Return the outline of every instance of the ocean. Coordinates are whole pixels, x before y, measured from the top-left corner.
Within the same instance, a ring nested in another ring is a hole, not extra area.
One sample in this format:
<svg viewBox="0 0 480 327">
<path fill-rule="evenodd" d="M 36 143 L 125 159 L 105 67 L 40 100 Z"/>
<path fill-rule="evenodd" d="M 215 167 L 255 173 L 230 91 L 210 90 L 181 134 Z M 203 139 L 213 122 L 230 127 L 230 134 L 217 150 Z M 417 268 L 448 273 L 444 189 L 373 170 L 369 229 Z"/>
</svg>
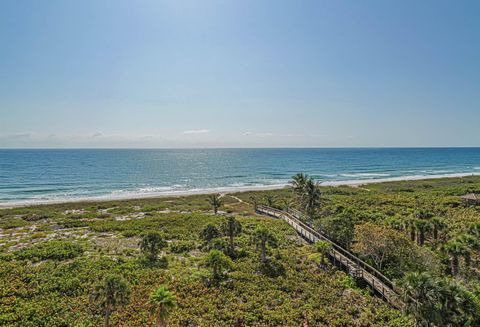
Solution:
<svg viewBox="0 0 480 327">
<path fill-rule="evenodd" d="M 384 181 L 433 177 L 447 177 L 480 174 L 480 148 L 311 148 L 305 149 L 54 149 L 34 149 L 0 150 L 0 205 L 18 205 L 80 200 L 133 198 L 138 197 L 209 192 L 215 191 L 219 192 L 283 186 L 287 184 L 291 176 L 299 172 L 306 172 L 324 185 L 352 184 L 373 181 Z"/>
</svg>

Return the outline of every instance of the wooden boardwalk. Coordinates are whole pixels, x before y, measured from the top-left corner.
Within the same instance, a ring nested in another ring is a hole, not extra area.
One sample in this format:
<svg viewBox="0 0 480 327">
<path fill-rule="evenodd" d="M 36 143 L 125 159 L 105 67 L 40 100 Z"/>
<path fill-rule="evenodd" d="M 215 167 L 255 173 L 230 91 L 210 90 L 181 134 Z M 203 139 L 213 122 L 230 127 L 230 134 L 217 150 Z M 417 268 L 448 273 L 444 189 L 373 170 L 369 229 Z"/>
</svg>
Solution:
<svg viewBox="0 0 480 327">
<path fill-rule="evenodd" d="M 360 259 L 353 254 L 334 242 L 323 233 L 317 231 L 301 221 L 303 214 L 297 210 L 291 209 L 288 212 L 261 205 L 256 208 L 258 213 L 264 214 L 284 220 L 300 234 L 303 238 L 309 242 L 314 243 L 318 241 L 325 241 L 331 244 L 332 247 L 329 255 L 334 264 L 339 264 L 344 267 L 349 274 L 355 278 L 363 280 L 374 290 L 376 294 L 381 296 L 388 303 L 393 307 L 399 309 L 403 309 L 403 305 L 394 289 L 393 283 L 380 272 L 370 265 Z"/>
</svg>

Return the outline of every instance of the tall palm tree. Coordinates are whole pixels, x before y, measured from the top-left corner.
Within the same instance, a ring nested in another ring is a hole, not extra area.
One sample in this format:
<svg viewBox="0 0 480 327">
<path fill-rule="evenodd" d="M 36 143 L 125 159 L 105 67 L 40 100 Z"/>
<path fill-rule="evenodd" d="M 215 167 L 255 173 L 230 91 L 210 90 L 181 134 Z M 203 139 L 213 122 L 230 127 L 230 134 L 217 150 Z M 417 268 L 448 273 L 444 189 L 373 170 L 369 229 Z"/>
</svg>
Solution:
<svg viewBox="0 0 480 327">
<path fill-rule="evenodd" d="M 166 287 L 162 285 L 153 292 L 150 296 L 150 303 L 154 306 L 153 311 L 155 315 L 156 327 L 165 327 L 167 324 L 167 319 L 171 311 L 176 308 L 177 305 L 175 297 L 170 291 L 168 291 Z"/>
<path fill-rule="evenodd" d="M 256 245 L 259 250 L 260 248 L 260 259 L 263 265 L 267 260 L 266 253 L 267 249 L 267 245 L 273 247 L 277 247 L 277 240 L 275 236 L 270 230 L 263 226 L 259 226 L 254 232 L 253 235 L 252 240 Z"/>
<path fill-rule="evenodd" d="M 211 194 L 210 196 L 209 194 L 208 200 L 213 209 L 215 215 L 217 214 L 218 210 L 222 204 L 222 202 L 220 198 L 220 194 Z"/>
<path fill-rule="evenodd" d="M 231 217 L 227 217 L 226 221 L 222 223 L 221 228 L 220 228 L 222 232 L 225 236 L 229 237 L 229 250 L 231 256 L 235 253 L 234 238 L 235 236 L 239 235 L 242 231 L 242 227 L 241 223 L 237 220 L 236 221 L 235 217 L 229 216 Z"/>
<path fill-rule="evenodd" d="M 321 193 L 317 183 L 312 179 L 308 179 L 304 186 L 303 193 L 301 198 L 304 209 L 311 222 L 312 222 L 320 205 Z"/>
<path fill-rule="evenodd" d="M 430 326 L 429 324 L 433 321 L 436 314 L 435 304 L 437 303 L 438 293 L 438 288 L 435 279 L 430 274 L 413 272 L 405 275 L 398 283 L 398 287 L 400 291 L 400 297 L 405 304 L 404 311 L 408 314 L 412 315 L 415 320 L 417 326 Z"/>
<path fill-rule="evenodd" d="M 292 177 L 291 185 L 292 183 L 294 193 L 295 193 L 299 196 L 301 196 L 303 193 L 304 187 L 306 182 L 309 178 L 310 177 L 306 174 L 302 173 L 299 173 L 295 175 Z"/>
<path fill-rule="evenodd" d="M 95 302 L 98 303 L 104 313 L 105 317 L 105 327 L 109 327 L 110 323 L 110 317 L 113 312 L 119 307 L 128 304 L 130 297 L 130 289 L 127 283 L 120 276 L 112 275 L 107 275 L 101 284 L 97 285 L 94 290 L 90 297 L 91 302 Z"/>
<path fill-rule="evenodd" d="M 458 241 L 457 239 L 453 239 L 449 241 L 444 245 L 443 250 L 450 256 L 451 268 L 451 272 L 452 276 L 456 276 L 458 274 L 459 268 L 459 258 L 461 257 L 468 256 L 470 251 L 468 247 L 463 243 Z"/>
</svg>

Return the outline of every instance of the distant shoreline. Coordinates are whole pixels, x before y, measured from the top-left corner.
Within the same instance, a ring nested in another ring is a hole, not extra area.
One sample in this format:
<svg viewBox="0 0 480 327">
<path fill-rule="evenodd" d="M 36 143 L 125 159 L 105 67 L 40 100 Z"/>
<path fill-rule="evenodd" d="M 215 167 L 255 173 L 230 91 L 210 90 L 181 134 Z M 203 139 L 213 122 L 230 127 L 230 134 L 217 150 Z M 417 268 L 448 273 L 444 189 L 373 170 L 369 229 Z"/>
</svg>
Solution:
<svg viewBox="0 0 480 327">
<path fill-rule="evenodd" d="M 0 209 L 4 209 L 24 207 L 31 207 L 45 205 L 77 203 L 96 203 L 110 201 L 121 201 L 141 199 L 164 198 L 185 197 L 195 195 L 204 195 L 216 193 L 227 194 L 232 194 L 246 192 L 276 190 L 287 188 L 289 186 L 288 182 L 283 184 L 250 186 L 223 187 L 208 189 L 185 190 L 161 192 L 146 194 L 131 194 L 114 196 L 110 195 L 70 199 L 37 201 L 28 201 L 8 203 L 0 203 Z M 345 186 L 356 187 L 371 184 L 376 184 L 392 182 L 413 181 L 439 179 L 449 179 L 476 176 L 480 176 L 480 173 L 474 172 L 469 173 L 456 173 L 441 175 L 423 175 L 403 176 L 384 178 L 357 180 L 329 181 L 319 182 L 320 186 L 331 187 Z"/>
</svg>

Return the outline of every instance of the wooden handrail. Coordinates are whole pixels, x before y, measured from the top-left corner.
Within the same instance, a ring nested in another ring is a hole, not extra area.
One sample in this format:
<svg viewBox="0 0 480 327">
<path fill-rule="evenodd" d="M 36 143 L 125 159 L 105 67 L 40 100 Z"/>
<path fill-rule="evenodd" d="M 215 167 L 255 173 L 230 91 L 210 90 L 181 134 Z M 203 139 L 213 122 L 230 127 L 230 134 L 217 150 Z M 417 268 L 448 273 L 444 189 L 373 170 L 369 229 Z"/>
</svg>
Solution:
<svg viewBox="0 0 480 327">
<path fill-rule="evenodd" d="M 398 299 L 398 295 L 395 290 L 392 282 L 379 271 L 350 252 L 332 240 L 323 233 L 315 230 L 300 220 L 303 215 L 299 210 L 289 210 L 288 212 L 273 208 L 264 205 L 260 205 L 256 207 L 258 212 L 286 220 L 292 227 L 304 237 L 312 242 L 319 240 L 327 242 L 332 246 L 331 256 L 346 266 L 350 270 L 356 271 L 360 270 L 361 276 L 356 276 L 362 278 L 376 290 L 392 305 L 400 309 L 403 305 Z M 394 299 L 390 298 L 386 293 L 392 294 Z"/>
<path fill-rule="evenodd" d="M 369 264 L 362 260 L 356 256 L 351 252 L 341 246 L 329 238 L 324 231 L 316 231 L 312 228 L 304 223 L 294 214 L 290 213 L 292 215 L 297 219 L 299 224 L 303 227 L 307 229 L 311 230 L 312 233 L 317 233 L 322 236 L 323 239 L 331 244 L 335 249 L 343 254 L 376 277 L 380 279 L 391 288 L 394 289 L 394 285 L 392 281 L 375 268 Z M 295 210 L 297 212 L 302 215 L 301 211 Z"/>
</svg>

